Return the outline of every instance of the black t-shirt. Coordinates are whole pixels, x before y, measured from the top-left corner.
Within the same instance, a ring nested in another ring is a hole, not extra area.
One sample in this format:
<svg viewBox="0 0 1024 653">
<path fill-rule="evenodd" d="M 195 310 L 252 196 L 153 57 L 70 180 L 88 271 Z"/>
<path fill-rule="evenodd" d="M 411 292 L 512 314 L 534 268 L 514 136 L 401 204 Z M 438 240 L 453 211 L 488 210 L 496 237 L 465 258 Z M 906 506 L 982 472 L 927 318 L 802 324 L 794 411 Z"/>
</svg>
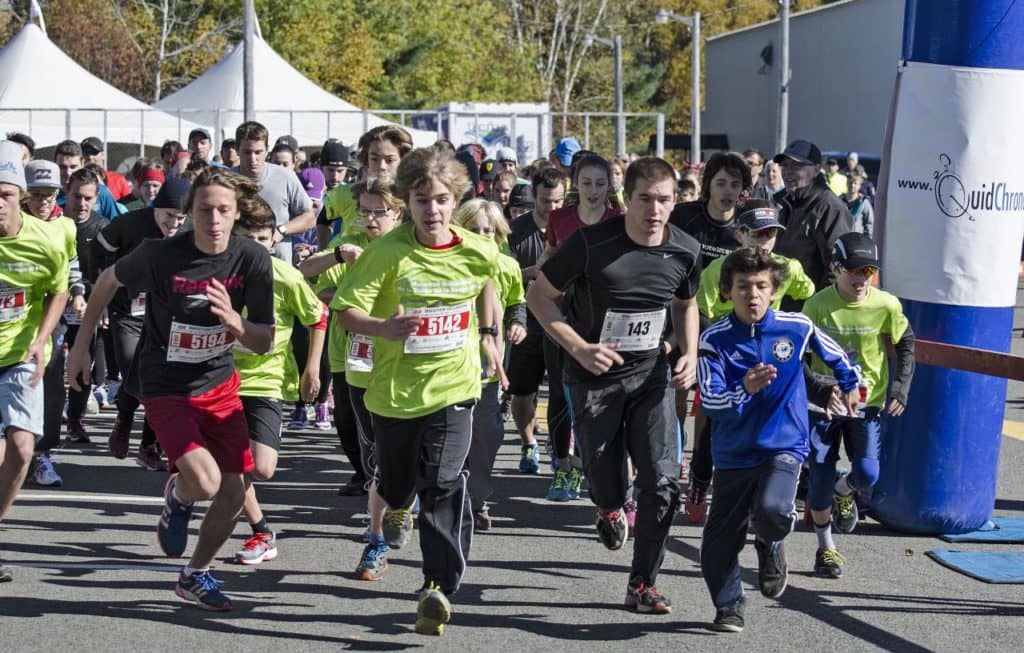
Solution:
<svg viewBox="0 0 1024 653">
<path fill-rule="evenodd" d="M 718 222 L 709 215 L 706 208 L 706 202 L 699 200 L 694 202 L 677 204 L 670 217 L 670 223 L 678 227 L 684 232 L 696 239 L 700 243 L 701 263 L 701 269 L 705 268 L 714 260 L 723 256 L 727 255 L 741 246 L 734 233 L 736 226 L 735 219 L 725 223 Z"/>
<path fill-rule="evenodd" d="M 531 211 L 522 215 L 512 223 L 508 243 L 513 256 L 522 268 L 530 267 L 535 265 L 546 247 L 545 233 L 538 227 Z M 532 334 L 543 333 L 543 328 L 530 311 L 527 309 L 527 332 Z"/>
<path fill-rule="evenodd" d="M 115 273 L 119 281 L 148 294 L 148 302 L 142 338 L 137 352 L 143 397 L 165 396 L 196 396 L 215 387 L 229 378 L 234 368 L 230 349 L 234 338 L 212 313 L 206 291 L 211 279 L 217 279 L 227 288 L 235 311 L 246 310 L 246 319 L 253 323 L 274 325 L 273 278 L 270 255 L 264 248 L 253 241 L 232 236 L 225 252 L 215 255 L 205 254 L 194 246 L 194 233 L 188 232 L 165 240 L 147 240 L 115 264 Z"/>
<path fill-rule="evenodd" d="M 112 265 L 129 254 L 146 239 L 163 239 L 163 233 L 157 225 L 154 215 L 154 210 L 150 207 L 145 207 L 123 215 L 103 228 L 92 245 L 98 272 Z M 139 300 L 139 290 L 126 286 L 118 289 L 108 307 L 110 314 L 119 318 L 132 316 L 133 299 L 135 299 L 135 317 L 141 318 L 141 310 L 145 304 Z"/>
<path fill-rule="evenodd" d="M 88 218 L 81 222 L 75 222 L 76 228 L 76 247 L 80 268 L 84 278 L 88 281 L 88 288 L 91 293 L 91 287 L 98 275 L 97 268 L 97 262 L 93 254 L 92 244 L 98 235 L 110 222 L 107 218 L 93 211 Z"/>
<path fill-rule="evenodd" d="M 638 245 L 627 235 L 624 216 L 618 216 L 579 230 L 569 237 L 555 255 L 542 266 L 542 271 L 548 280 L 565 294 L 562 307 L 568 323 L 589 343 L 601 342 L 603 327 L 617 321 L 619 326 L 613 335 L 639 336 L 658 344 L 645 350 L 619 352 L 625 362 L 598 378 L 585 370 L 572 358 L 567 355 L 564 373 L 568 377 L 582 382 L 619 378 L 636 372 L 648 372 L 664 355 L 660 340 L 671 319 L 668 309 L 673 298 L 688 299 L 696 295 L 700 282 L 699 245 L 695 239 L 670 224 L 662 244 L 652 247 Z M 662 311 L 664 328 L 659 330 L 652 326 L 659 318 L 632 321 L 628 318 L 614 319 L 609 313 L 621 314 L 654 313 Z"/>
</svg>

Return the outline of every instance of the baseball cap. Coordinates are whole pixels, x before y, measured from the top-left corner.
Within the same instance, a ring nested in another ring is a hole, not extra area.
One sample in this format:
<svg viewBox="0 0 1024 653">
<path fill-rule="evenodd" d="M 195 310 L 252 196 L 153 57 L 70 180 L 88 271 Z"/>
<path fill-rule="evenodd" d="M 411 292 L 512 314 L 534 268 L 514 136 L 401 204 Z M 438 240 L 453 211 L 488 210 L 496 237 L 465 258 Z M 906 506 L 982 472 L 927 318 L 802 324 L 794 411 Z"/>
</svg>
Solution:
<svg viewBox="0 0 1024 653">
<path fill-rule="evenodd" d="M 60 174 L 59 167 L 53 162 L 46 160 L 36 159 L 29 162 L 25 167 L 25 176 L 27 188 L 47 188 L 58 189 L 61 187 L 60 182 Z"/>
<path fill-rule="evenodd" d="M 858 232 L 848 232 L 837 239 L 832 249 L 832 261 L 848 269 L 864 266 L 880 267 L 877 245 L 869 236 Z"/>
<path fill-rule="evenodd" d="M 198 138 L 208 140 L 212 140 L 210 135 L 208 131 L 204 128 L 196 128 L 189 132 L 188 141 L 191 142 L 194 138 Z"/>
<path fill-rule="evenodd" d="M 516 184 L 512 189 L 509 198 L 509 207 L 521 207 L 533 209 L 535 204 L 530 184 Z"/>
<path fill-rule="evenodd" d="M 517 157 L 515 151 L 507 146 L 498 148 L 494 159 L 499 162 L 508 161 L 517 162 Z"/>
<path fill-rule="evenodd" d="M 23 151 L 20 145 L 7 139 L 0 142 L 0 183 L 7 183 L 19 187 L 22 191 L 26 190 L 26 179 L 24 167 L 22 163 Z"/>
<path fill-rule="evenodd" d="M 773 207 L 760 207 L 744 210 L 737 219 L 737 226 L 753 231 L 757 231 L 768 228 L 776 228 L 784 230 L 785 228 L 778 220 L 778 210 Z"/>
<path fill-rule="evenodd" d="M 281 145 L 283 145 L 292 151 L 294 154 L 299 148 L 297 141 L 293 136 L 289 135 L 283 135 L 275 141 L 274 147 Z"/>
<path fill-rule="evenodd" d="M 480 164 L 479 173 L 480 179 L 484 181 L 492 181 L 496 172 L 496 163 L 494 159 L 486 159 Z"/>
<path fill-rule="evenodd" d="M 324 144 L 321 150 L 320 157 L 320 165 L 340 166 L 353 167 L 350 149 L 337 139 L 329 139 Z"/>
<path fill-rule="evenodd" d="M 90 136 L 81 141 L 80 146 L 84 154 L 98 154 L 103 152 L 105 148 L 103 141 L 97 137 L 94 136 Z"/>
<path fill-rule="evenodd" d="M 576 139 L 571 137 L 567 137 L 559 140 L 555 146 L 556 156 L 561 164 L 566 167 L 571 167 L 573 155 L 577 152 L 582 149 L 580 145 Z"/>
<path fill-rule="evenodd" d="M 773 159 L 774 163 L 782 163 L 782 161 L 788 159 L 804 165 L 821 165 L 822 161 L 822 157 L 820 149 L 811 142 L 804 140 L 795 140 L 786 147 L 783 153 L 775 155 Z"/>
<path fill-rule="evenodd" d="M 322 171 L 319 168 L 311 167 L 300 171 L 298 177 L 309 197 L 315 200 L 322 200 L 325 186 L 325 178 Z"/>
<path fill-rule="evenodd" d="M 185 202 L 187 198 L 191 184 L 190 180 L 180 177 L 169 177 L 161 187 L 153 202 L 153 208 L 168 209 L 174 209 L 180 211 L 185 210 Z"/>
</svg>

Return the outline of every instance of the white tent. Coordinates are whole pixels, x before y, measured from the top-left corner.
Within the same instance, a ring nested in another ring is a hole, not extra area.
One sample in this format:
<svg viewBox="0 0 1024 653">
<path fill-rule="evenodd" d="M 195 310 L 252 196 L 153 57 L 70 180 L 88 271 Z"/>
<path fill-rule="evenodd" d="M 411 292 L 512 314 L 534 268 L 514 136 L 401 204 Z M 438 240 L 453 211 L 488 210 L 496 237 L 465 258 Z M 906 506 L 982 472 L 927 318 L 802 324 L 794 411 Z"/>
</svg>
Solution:
<svg viewBox="0 0 1024 653">
<path fill-rule="evenodd" d="M 267 126 L 272 141 L 281 135 L 292 134 L 302 146 L 320 146 L 329 136 L 352 146 L 365 131 L 388 121 L 330 94 L 296 70 L 259 37 L 255 35 L 253 56 L 255 119 Z M 154 106 L 165 111 L 178 113 L 184 118 L 204 125 L 222 138 L 233 137 L 234 128 L 243 121 L 244 101 L 243 74 L 244 45 L 241 41 L 215 65 L 183 88 L 157 102 Z M 437 140 L 436 132 L 409 129 L 417 146 L 428 146 Z"/>
<path fill-rule="evenodd" d="M 88 136 L 98 136 L 106 142 L 135 143 L 159 146 L 167 139 L 183 139 L 194 125 L 175 116 L 156 110 L 94 76 L 70 58 L 34 24 L 28 23 L 0 52 L 0 128 L 4 131 L 18 131 L 30 134 L 39 146 L 48 146 L 70 137 L 78 141 Z"/>
</svg>

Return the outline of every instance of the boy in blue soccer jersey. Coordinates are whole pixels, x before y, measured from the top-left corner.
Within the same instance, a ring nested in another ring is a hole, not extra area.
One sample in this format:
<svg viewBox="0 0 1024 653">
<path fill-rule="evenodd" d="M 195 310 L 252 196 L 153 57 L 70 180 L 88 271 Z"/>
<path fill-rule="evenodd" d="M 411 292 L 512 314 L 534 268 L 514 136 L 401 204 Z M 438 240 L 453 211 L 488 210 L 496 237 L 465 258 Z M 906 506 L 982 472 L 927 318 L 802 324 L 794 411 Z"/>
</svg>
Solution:
<svg viewBox="0 0 1024 653">
<path fill-rule="evenodd" d="M 801 463 L 809 452 L 807 398 L 802 359 L 809 348 L 835 373 L 845 404 L 852 409 L 858 403 L 858 372 L 852 367 L 842 349 L 803 315 L 773 310 L 769 306 L 786 272 L 785 266 L 760 249 L 745 247 L 731 253 L 721 267 L 720 288 L 724 296 L 733 302 L 733 313 L 705 331 L 699 344 L 698 377 L 703 406 L 712 423 L 713 501 L 703 535 L 701 550 L 702 571 L 716 608 L 715 631 L 740 632 L 744 625 L 744 600 L 738 556 L 746 541 L 748 519 L 753 515 L 756 526 L 755 546 L 759 560 L 758 581 L 762 595 L 777 599 L 787 586 L 788 572 L 782 540 L 792 529 L 795 519 L 795 496 Z"/>
</svg>

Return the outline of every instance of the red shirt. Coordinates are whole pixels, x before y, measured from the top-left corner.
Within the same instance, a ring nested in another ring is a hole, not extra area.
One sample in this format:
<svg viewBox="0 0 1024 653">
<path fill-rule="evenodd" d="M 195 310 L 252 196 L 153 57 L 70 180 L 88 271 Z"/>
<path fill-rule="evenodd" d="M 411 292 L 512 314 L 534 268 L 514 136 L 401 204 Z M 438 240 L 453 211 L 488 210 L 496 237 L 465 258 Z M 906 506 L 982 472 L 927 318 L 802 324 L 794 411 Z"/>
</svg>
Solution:
<svg viewBox="0 0 1024 653">
<path fill-rule="evenodd" d="M 581 221 L 577 205 L 556 209 L 549 214 L 546 235 L 547 242 L 553 247 L 558 248 L 570 236 L 577 230 L 587 225 Z M 607 207 L 599 222 L 614 216 L 619 213 Z"/>
<path fill-rule="evenodd" d="M 105 171 L 108 190 L 110 191 L 115 200 L 120 201 L 132 194 L 132 190 L 125 177 L 114 171 Z"/>
</svg>

